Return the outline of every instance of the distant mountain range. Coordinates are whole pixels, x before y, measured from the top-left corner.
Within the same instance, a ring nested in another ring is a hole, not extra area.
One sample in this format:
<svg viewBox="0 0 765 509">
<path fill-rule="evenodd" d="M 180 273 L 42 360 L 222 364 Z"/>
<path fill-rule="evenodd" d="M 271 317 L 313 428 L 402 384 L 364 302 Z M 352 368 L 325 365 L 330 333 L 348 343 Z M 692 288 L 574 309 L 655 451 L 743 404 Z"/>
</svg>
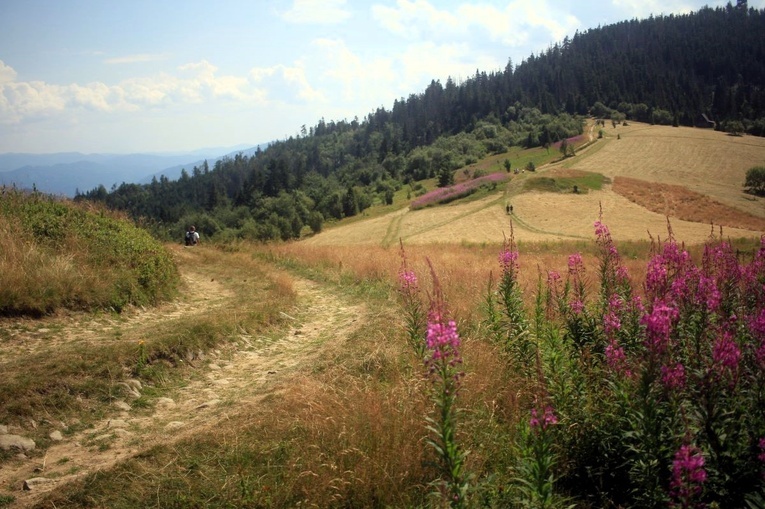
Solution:
<svg viewBox="0 0 765 509">
<path fill-rule="evenodd" d="M 78 191 L 82 193 L 92 190 L 102 185 L 108 190 L 122 183 L 150 183 L 153 178 L 159 178 L 163 175 L 170 180 L 177 180 L 184 168 L 190 174 L 194 166 L 201 167 L 206 159 L 211 169 L 219 159 L 231 158 L 240 153 L 247 156 L 253 155 L 258 149 L 266 149 L 267 143 L 254 146 L 245 145 L 225 148 L 211 148 L 181 153 L 137 154 L 84 154 L 76 152 L 68 152 L 45 154 L 11 153 L 0 154 L 0 186 L 14 186 L 21 189 L 36 189 L 42 192 L 73 197 Z"/>
</svg>

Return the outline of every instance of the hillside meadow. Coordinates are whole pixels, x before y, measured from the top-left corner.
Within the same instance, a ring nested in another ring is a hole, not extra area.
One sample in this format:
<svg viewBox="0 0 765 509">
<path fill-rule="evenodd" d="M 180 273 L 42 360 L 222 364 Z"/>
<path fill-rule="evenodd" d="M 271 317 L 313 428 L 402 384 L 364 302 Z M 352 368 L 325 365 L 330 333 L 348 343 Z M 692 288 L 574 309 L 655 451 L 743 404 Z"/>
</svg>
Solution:
<svg viewBox="0 0 765 509">
<path fill-rule="evenodd" d="M 574 157 L 542 166 L 536 171 L 513 175 L 504 191 L 476 200 L 459 202 L 436 208 L 412 211 L 402 208 L 368 220 L 328 227 L 321 233 L 305 241 L 309 245 L 388 245 L 402 238 L 407 244 L 456 243 L 500 243 L 509 232 L 511 220 L 518 243 L 546 241 L 586 239 L 592 235 L 592 224 L 600 217 L 609 224 L 615 239 L 641 241 L 666 236 L 668 219 L 677 238 L 689 243 L 700 243 L 709 237 L 713 223 L 716 235 L 720 225 L 713 213 L 725 217 L 724 236 L 732 238 L 760 236 L 765 226 L 755 218 L 765 218 L 765 205 L 762 198 L 743 194 L 746 170 L 761 163 L 765 155 L 765 140 L 750 136 L 736 137 L 712 130 L 631 123 L 627 126 L 605 127 L 603 139 L 596 139 L 597 129 L 590 130 L 595 141 L 583 149 Z M 660 185 L 677 186 L 687 194 L 706 197 L 707 202 L 698 199 L 697 210 L 678 216 L 675 211 L 662 206 L 671 193 L 661 186 L 639 198 L 617 186 L 620 177 Z M 553 192 L 537 191 L 538 186 L 527 186 L 528 181 L 543 178 L 560 178 L 571 172 L 601 175 L 608 181 L 598 189 L 588 190 L 585 185 L 577 195 L 570 189 Z M 506 214 L 507 205 L 513 205 L 513 216 Z"/>
<path fill-rule="evenodd" d="M 0 455 L 0 507 L 592 507 L 763 507 L 765 460 L 765 321 L 765 251 L 760 250 L 762 200 L 741 192 L 746 169 L 765 158 L 765 143 L 706 131 L 638 125 L 605 128 L 605 137 L 577 150 L 577 155 L 512 176 L 506 186 L 444 205 L 412 211 L 401 204 L 338 224 L 301 241 L 266 245 L 166 246 L 183 278 L 178 308 L 144 322 L 140 310 L 130 309 L 103 332 L 90 335 L 60 321 L 4 322 L 3 352 L 36 339 L 37 356 L 8 378 L 6 395 L 24 388 L 22 402 L 0 416 L 15 430 L 37 437 L 42 447 L 25 461 Z M 58 387 L 34 368 L 46 354 L 43 341 L 52 337 L 65 358 L 89 354 Z M 20 493 L 21 475 L 34 465 L 59 483 L 47 493 Z M 85 453 L 74 457 L 45 438 L 59 420 L 70 423 L 64 431 Z M 128 400 L 117 384 L 127 376 L 139 379 L 146 387 L 138 399 Z M 700 213 L 713 206 L 726 216 L 722 233 Z M 700 139 L 725 161 L 693 159 Z M 106 424 L 113 418 L 126 419 L 130 435 L 113 433 Z M 165 398 L 189 414 L 164 415 Z M 112 451 L 112 463 L 93 469 L 96 457 Z M 120 415 L 112 405 L 127 400 L 132 408 Z M 109 358 L 109 381 L 97 360 Z M 722 166 L 727 174 L 706 184 Z M 671 136 L 671 151 L 658 148 Z M 95 389 L 81 383 L 99 378 Z M 186 427 L 167 428 L 182 418 Z M 198 404 L 215 396 L 216 405 Z"/>
</svg>

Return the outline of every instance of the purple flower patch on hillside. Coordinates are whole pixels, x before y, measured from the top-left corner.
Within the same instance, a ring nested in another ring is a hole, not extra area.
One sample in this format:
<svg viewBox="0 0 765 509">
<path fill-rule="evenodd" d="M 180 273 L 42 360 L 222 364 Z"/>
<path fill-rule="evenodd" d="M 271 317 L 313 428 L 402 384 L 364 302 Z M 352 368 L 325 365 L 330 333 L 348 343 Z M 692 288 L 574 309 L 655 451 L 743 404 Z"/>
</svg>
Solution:
<svg viewBox="0 0 765 509">
<path fill-rule="evenodd" d="M 443 188 L 439 188 L 427 193 L 412 201 L 410 205 L 410 210 L 415 210 L 437 204 L 447 203 L 454 200 L 468 196 L 484 185 L 491 184 L 496 184 L 505 181 L 508 177 L 503 173 L 495 173 L 467 181 L 451 186 Z"/>
<path fill-rule="evenodd" d="M 576 136 L 572 137 L 566 139 L 568 145 L 575 145 L 580 143 L 585 140 L 585 134 L 581 134 Z M 557 141 L 559 142 L 555 142 L 552 146 L 556 149 L 559 149 L 562 143 L 562 141 Z"/>
</svg>

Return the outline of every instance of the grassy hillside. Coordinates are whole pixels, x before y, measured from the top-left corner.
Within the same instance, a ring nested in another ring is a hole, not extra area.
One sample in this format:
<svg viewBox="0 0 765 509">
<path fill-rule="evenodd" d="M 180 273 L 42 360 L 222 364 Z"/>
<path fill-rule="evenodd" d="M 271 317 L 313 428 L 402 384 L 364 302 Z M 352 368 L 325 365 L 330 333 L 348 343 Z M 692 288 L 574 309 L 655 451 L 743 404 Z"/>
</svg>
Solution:
<svg viewBox="0 0 765 509">
<path fill-rule="evenodd" d="M 765 201 L 742 192 L 746 171 L 765 160 L 765 139 L 750 136 L 736 137 L 712 130 L 633 123 L 627 126 L 607 127 L 599 140 L 590 129 L 592 139 L 572 157 L 539 165 L 537 171 L 513 174 L 509 183 L 494 194 L 475 201 L 463 200 L 439 207 L 414 211 L 401 208 L 366 221 L 342 222 L 307 240 L 312 245 L 377 244 L 387 246 L 401 238 L 408 244 L 451 243 L 498 243 L 508 234 L 512 220 L 516 238 L 520 243 L 589 238 L 600 212 L 617 240 L 646 240 L 651 236 L 666 236 L 668 218 L 677 237 L 694 244 L 708 239 L 712 224 L 724 226 L 724 235 L 731 237 L 757 237 L 765 231 Z M 642 193 L 627 192 L 624 177 L 655 184 L 660 187 L 637 184 Z M 506 205 L 513 205 L 513 216 L 507 216 Z M 492 157 L 497 167 L 503 155 Z M 525 156 L 515 153 L 513 161 Z M 575 184 L 579 193 L 572 192 Z"/>
<path fill-rule="evenodd" d="M 28 194 L 2 187 L 0 191 L 0 234 L 4 238 L 0 269 L 0 315 L 37 314 L 49 313 L 61 309 L 89 309 L 96 308 L 120 310 L 129 305 L 147 305 L 172 297 L 179 282 L 178 272 L 172 259 L 164 247 L 143 230 L 129 222 L 103 210 L 85 208 L 74 204 L 37 193 Z"/>
</svg>

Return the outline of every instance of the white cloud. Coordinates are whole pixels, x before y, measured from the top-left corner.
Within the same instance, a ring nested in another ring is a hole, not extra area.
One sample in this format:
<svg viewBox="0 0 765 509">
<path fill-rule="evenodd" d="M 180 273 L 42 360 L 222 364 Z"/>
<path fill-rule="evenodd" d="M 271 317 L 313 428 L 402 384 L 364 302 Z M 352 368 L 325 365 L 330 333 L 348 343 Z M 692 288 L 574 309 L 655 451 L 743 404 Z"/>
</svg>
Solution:
<svg viewBox="0 0 765 509">
<path fill-rule="evenodd" d="M 155 76 L 131 78 L 114 85 L 97 82 L 65 85 L 53 84 L 40 81 L 24 82 L 15 81 L 16 73 L 12 68 L 0 62 L 0 99 L 1 124 L 16 124 L 27 118 L 49 116 L 79 109 L 93 110 L 110 113 L 120 111 L 130 112 L 149 107 L 158 108 L 174 104 L 196 104 L 214 101 L 226 101 L 244 105 L 260 105 L 266 102 L 266 93 L 246 76 L 220 75 L 217 68 L 206 60 L 179 66 L 177 75 L 164 73 Z"/>
<path fill-rule="evenodd" d="M 294 0 L 292 7 L 288 11 L 281 13 L 281 17 L 286 21 L 291 23 L 306 24 L 337 24 L 346 20 L 351 16 L 350 12 L 345 8 L 346 0 Z"/>
<path fill-rule="evenodd" d="M 326 89 L 334 89 L 339 86 L 342 101 L 351 102 L 372 96 L 379 95 L 380 89 L 393 86 L 396 78 L 395 74 L 392 69 L 392 60 L 383 58 L 363 58 L 352 51 L 342 40 L 325 38 L 312 41 L 312 47 L 316 49 L 318 55 L 313 60 L 321 66 L 317 71 L 322 77 L 327 85 Z"/>
<path fill-rule="evenodd" d="M 464 3 L 459 5 L 451 11 L 439 9 L 427 0 L 397 0 L 395 8 L 377 4 L 372 7 L 372 14 L 381 26 L 401 37 L 412 39 L 430 38 L 436 40 L 444 40 L 456 38 L 467 40 L 474 37 L 476 33 L 483 33 L 491 40 L 507 46 L 519 46 L 530 38 L 529 30 L 539 30 L 546 33 L 545 38 L 561 39 L 579 27 L 580 23 L 576 17 L 550 5 L 547 0 L 538 0 L 533 3 L 523 0 L 510 1 L 503 9 L 487 4 L 474 4 Z"/>
<path fill-rule="evenodd" d="M 300 61 L 293 66 L 278 65 L 266 68 L 253 68 L 249 74 L 254 83 L 265 84 L 269 85 L 265 88 L 289 103 L 292 97 L 296 97 L 303 101 L 312 103 L 317 102 L 325 102 L 326 98 L 323 93 L 313 87 L 308 80 L 304 66 Z"/>
<path fill-rule="evenodd" d="M 484 71 L 489 72 L 501 69 L 504 64 L 489 56 L 476 55 L 467 44 L 461 43 L 437 44 L 430 42 L 425 42 L 417 44 L 410 45 L 401 56 L 401 62 L 407 82 L 406 87 L 409 91 L 422 88 L 432 79 L 441 79 L 442 85 L 449 76 L 455 80 L 471 77 L 478 71 Z"/>
<path fill-rule="evenodd" d="M 675 13 L 689 13 L 699 8 L 682 0 L 612 0 L 612 5 L 626 13 L 627 17 L 632 18 L 645 18 L 652 14 L 655 15 Z"/>
<path fill-rule="evenodd" d="M 17 76 L 17 72 L 11 67 L 7 65 L 0 59 L 0 85 L 7 83 L 14 82 Z"/>
<path fill-rule="evenodd" d="M 165 60 L 170 56 L 167 54 L 135 54 L 133 55 L 125 55 L 127 56 L 108 58 L 103 60 L 104 63 L 113 65 L 116 64 L 123 64 L 142 63 Z"/>
</svg>

